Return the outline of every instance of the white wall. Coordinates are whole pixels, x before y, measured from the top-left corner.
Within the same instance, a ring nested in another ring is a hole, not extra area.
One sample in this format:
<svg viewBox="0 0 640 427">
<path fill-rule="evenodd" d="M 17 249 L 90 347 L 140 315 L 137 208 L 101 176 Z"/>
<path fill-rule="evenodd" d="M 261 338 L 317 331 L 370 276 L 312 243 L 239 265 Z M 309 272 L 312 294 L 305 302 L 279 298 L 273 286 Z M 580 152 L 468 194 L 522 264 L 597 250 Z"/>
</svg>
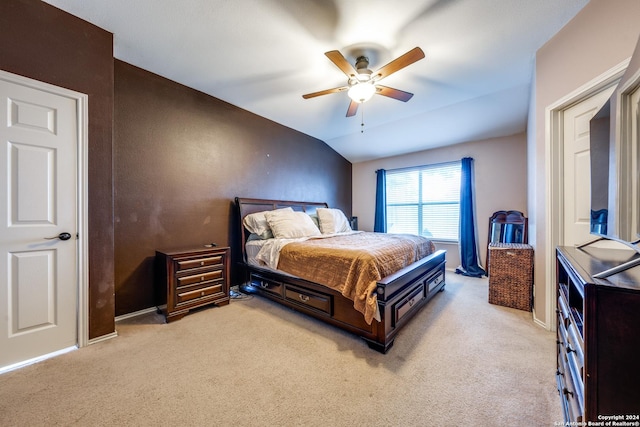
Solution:
<svg viewBox="0 0 640 427">
<path fill-rule="evenodd" d="M 555 267 L 553 262 L 554 246 L 547 233 L 550 218 L 561 216 L 562 212 L 548 212 L 550 197 L 547 191 L 547 180 L 551 176 L 550 161 L 547 157 L 549 140 L 546 134 L 547 119 L 545 109 L 577 90 L 631 56 L 640 32 L 640 0 L 591 0 L 582 11 L 537 52 L 536 57 L 533 110 L 529 116 L 528 134 L 529 202 L 530 240 L 535 249 L 535 313 L 538 321 L 550 327 L 552 323 L 554 295 L 546 290 L 554 285 L 547 282 Z"/>
<path fill-rule="evenodd" d="M 453 161 L 468 157 L 474 158 L 476 193 L 477 204 L 476 208 L 478 232 L 481 260 L 485 261 L 488 232 L 488 220 L 492 213 L 498 210 L 519 210 L 526 214 L 527 200 L 527 155 L 526 134 L 519 134 L 511 136 L 459 144 L 451 146 L 427 150 L 420 152 L 352 164 L 353 215 L 358 216 L 360 230 L 372 231 L 374 224 L 376 169 L 392 169 Z M 454 269 L 460 264 L 457 244 L 435 243 L 438 248 L 447 250 L 447 268 Z"/>
</svg>

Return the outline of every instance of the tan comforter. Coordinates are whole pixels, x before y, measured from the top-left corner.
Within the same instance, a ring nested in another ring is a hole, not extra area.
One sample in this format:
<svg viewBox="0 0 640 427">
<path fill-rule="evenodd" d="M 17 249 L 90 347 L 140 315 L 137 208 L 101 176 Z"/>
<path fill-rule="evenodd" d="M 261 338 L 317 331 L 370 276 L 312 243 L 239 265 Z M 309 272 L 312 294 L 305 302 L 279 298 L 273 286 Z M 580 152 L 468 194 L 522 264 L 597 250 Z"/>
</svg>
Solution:
<svg viewBox="0 0 640 427">
<path fill-rule="evenodd" d="M 346 297 L 354 301 L 354 308 L 364 314 L 365 321 L 370 325 L 377 311 L 377 295 L 375 291 L 377 281 L 434 252 L 434 244 L 429 240 L 421 236 L 362 232 L 355 234 L 343 235 L 322 239 L 311 239 L 301 242 L 288 243 L 281 250 L 278 265 L 278 269 L 301 278 L 325 285 L 340 292 Z"/>
</svg>

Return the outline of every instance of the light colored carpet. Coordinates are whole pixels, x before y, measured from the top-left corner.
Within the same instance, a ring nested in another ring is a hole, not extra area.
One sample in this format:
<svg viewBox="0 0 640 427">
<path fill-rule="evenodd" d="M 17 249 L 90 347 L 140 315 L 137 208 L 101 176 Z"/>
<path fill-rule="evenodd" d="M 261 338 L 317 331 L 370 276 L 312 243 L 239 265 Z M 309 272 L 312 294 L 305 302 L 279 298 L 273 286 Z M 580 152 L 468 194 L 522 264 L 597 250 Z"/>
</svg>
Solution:
<svg viewBox="0 0 640 427">
<path fill-rule="evenodd" d="M 359 338 L 258 297 L 232 301 L 228 306 L 197 311 L 174 323 L 164 324 L 161 316 L 150 314 L 117 323 L 118 337 L 0 376 L 0 426 L 290 426 L 394 426 L 521 425 L 550 426 L 562 420 L 555 380 L 555 335 L 533 324 L 530 313 L 489 304 L 487 279 L 470 279 L 448 272 L 446 290 L 435 297 L 397 337 L 394 347 L 385 356 L 372 350 Z"/>
</svg>

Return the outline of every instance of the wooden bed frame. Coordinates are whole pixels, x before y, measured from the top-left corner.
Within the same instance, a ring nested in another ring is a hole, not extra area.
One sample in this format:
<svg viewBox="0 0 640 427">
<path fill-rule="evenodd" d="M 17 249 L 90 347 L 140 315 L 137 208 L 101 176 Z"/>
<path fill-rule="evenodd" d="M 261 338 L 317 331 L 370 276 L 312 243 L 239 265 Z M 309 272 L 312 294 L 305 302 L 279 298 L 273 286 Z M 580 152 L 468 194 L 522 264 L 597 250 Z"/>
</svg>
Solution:
<svg viewBox="0 0 640 427">
<path fill-rule="evenodd" d="M 445 288 L 445 261 L 446 251 L 440 250 L 379 281 L 376 290 L 381 321 L 374 320 L 370 326 L 365 322 L 363 314 L 354 309 L 352 301 L 333 289 L 313 282 L 252 265 L 246 263 L 245 243 L 249 234 L 243 226 L 243 220 L 245 216 L 252 213 L 288 207 L 311 214 L 319 207 L 328 207 L 327 203 L 300 202 L 276 200 L 236 198 L 237 212 L 239 216 L 242 256 L 241 266 L 246 276 L 240 288 L 245 292 L 258 294 L 298 311 L 362 337 L 372 349 L 385 353 L 392 347 L 395 337 L 402 328 L 433 296 Z"/>
</svg>

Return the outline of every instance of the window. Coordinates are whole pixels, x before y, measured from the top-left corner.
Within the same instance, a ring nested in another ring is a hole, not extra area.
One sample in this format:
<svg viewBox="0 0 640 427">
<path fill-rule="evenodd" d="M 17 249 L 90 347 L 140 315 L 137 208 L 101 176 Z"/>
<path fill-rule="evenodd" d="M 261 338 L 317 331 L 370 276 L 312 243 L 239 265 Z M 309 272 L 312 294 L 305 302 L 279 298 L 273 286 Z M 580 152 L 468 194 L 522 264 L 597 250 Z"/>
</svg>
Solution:
<svg viewBox="0 0 640 427">
<path fill-rule="evenodd" d="M 400 169 L 386 171 L 386 183 L 387 233 L 406 233 L 420 235 L 431 238 L 435 240 L 458 241 L 461 161 Z"/>
</svg>

